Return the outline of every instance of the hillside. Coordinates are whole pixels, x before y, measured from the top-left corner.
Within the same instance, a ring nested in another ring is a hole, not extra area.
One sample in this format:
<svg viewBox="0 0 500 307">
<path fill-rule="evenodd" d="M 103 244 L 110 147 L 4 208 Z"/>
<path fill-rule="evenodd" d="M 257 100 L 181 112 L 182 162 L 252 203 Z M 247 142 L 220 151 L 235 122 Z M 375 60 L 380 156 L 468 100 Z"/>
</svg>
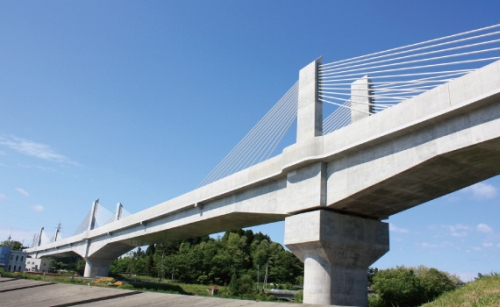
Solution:
<svg viewBox="0 0 500 307">
<path fill-rule="evenodd" d="M 433 307 L 452 306 L 463 307 L 467 306 L 496 307 L 500 306 L 500 274 L 491 274 L 493 275 L 484 276 L 459 288 L 456 290 L 445 294 L 436 299 L 435 301 L 422 305 L 422 307 Z"/>
</svg>

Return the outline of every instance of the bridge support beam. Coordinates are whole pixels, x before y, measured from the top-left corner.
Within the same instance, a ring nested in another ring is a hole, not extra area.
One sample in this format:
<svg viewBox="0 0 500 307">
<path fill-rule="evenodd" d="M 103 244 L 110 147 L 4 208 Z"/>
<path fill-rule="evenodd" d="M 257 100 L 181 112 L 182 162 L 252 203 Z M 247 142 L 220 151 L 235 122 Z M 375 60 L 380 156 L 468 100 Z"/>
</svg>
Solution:
<svg viewBox="0 0 500 307">
<path fill-rule="evenodd" d="M 88 258 L 84 258 L 86 262 L 86 264 L 84 272 L 84 277 L 97 277 L 95 276 L 107 277 L 109 273 L 110 265 L 113 260 L 92 258 L 86 257 Z"/>
<path fill-rule="evenodd" d="M 354 306 L 367 306 L 367 268 L 389 250 L 389 239 L 388 224 L 375 220 L 346 215 L 326 210 L 317 210 L 287 217 L 285 221 L 285 245 L 300 259 L 304 262 L 304 303 L 311 304 Z"/>
</svg>

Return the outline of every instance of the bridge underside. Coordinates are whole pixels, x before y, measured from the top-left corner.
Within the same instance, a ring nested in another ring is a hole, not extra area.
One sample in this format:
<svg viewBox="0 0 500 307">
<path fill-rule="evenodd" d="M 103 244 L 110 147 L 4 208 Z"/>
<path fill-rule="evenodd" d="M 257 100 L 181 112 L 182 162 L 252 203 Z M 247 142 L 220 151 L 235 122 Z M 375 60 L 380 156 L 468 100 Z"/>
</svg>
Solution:
<svg viewBox="0 0 500 307">
<path fill-rule="evenodd" d="M 287 215 L 281 214 L 263 214 L 239 212 L 235 212 L 224 215 L 217 216 L 217 218 L 202 220 L 192 223 L 185 224 L 177 227 L 173 227 L 163 231 L 146 234 L 121 241 L 106 244 L 106 248 L 101 248 L 91 255 L 95 258 L 113 259 L 122 255 L 137 246 L 141 246 L 174 240 L 178 240 L 192 238 L 231 230 L 235 230 L 256 225 L 269 223 L 284 220 Z"/>
<path fill-rule="evenodd" d="M 345 199 L 328 206 L 332 209 L 357 215 L 373 217 L 380 219 L 384 219 L 392 215 L 484 180 L 500 174 L 500 138 L 491 141 L 468 147 L 435 157 L 376 185 L 372 186 Z"/>
</svg>

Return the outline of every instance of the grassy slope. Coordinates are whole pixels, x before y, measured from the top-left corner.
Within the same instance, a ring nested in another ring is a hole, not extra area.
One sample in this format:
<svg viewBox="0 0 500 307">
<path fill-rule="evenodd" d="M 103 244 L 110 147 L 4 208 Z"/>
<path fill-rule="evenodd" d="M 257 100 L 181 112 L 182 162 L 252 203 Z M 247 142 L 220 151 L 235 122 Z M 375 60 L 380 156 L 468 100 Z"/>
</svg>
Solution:
<svg viewBox="0 0 500 307">
<path fill-rule="evenodd" d="M 422 305 L 422 307 L 454 306 L 463 307 L 496 307 L 500 306 L 500 274 L 496 274 L 492 276 L 485 276 L 454 291 L 446 293 L 435 300 L 435 301 Z"/>
</svg>

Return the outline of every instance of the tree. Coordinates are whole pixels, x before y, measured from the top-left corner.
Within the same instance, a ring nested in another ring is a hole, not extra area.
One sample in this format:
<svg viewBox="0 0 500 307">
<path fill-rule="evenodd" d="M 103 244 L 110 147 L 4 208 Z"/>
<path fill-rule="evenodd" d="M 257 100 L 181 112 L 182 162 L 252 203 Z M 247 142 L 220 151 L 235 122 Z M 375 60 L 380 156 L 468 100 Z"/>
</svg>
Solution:
<svg viewBox="0 0 500 307">
<path fill-rule="evenodd" d="M 235 296 L 233 295 L 238 295 L 240 294 L 239 289 L 239 282 L 236 273 L 233 273 L 231 277 L 231 278 L 230 282 L 228 286 L 229 294 Z"/>
<path fill-rule="evenodd" d="M 222 237 L 215 239 L 206 236 L 181 240 L 171 240 L 148 246 L 145 251 L 139 248 L 112 262 L 110 269 L 110 273 L 121 273 L 128 272 L 138 274 L 146 274 L 153 277 L 159 277 L 174 278 L 182 282 L 223 285 L 229 285 L 235 273 L 236 283 L 242 282 L 242 290 L 238 285 L 233 291 L 240 292 L 247 288 L 254 288 L 253 283 L 257 281 L 257 269 L 260 265 L 260 281 L 264 280 L 264 268 L 269 262 L 269 271 L 268 276 L 269 280 L 283 284 L 291 285 L 301 279 L 303 272 L 303 263 L 291 253 L 283 248 L 280 244 L 270 241 L 269 237 L 259 232 L 254 234 L 252 230 L 227 231 Z"/>
<path fill-rule="evenodd" d="M 376 274 L 378 272 L 378 268 L 374 268 L 370 267 L 368 270 L 368 286 L 372 286 L 373 282 L 373 278 Z"/>
<path fill-rule="evenodd" d="M 243 274 L 239 280 L 239 293 L 244 294 L 248 294 L 254 292 L 255 292 L 254 282 L 251 276 L 247 274 Z"/>
<path fill-rule="evenodd" d="M 149 245 L 146 251 L 147 262 L 146 263 L 146 270 L 149 276 L 154 276 L 157 271 L 154 259 L 155 250 L 155 246 L 156 245 L 152 244 L 150 245 Z"/>
<path fill-rule="evenodd" d="M 114 274 L 130 272 L 129 269 L 132 258 L 127 256 L 123 257 L 121 257 L 116 259 L 111 263 L 110 268 L 110 273 L 114 273 Z"/>
<path fill-rule="evenodd" d="M 393 268 L 379 271 L 373 278 L 373 288 L 378 294 L 382 302 L 383 306 L 391 307 L 394 306 L 420 306 L 423 302 L 422 297 L 423 290 L 419 278 L 415 275 L 414 270 L 403 267 L 396 267 L 394 270 Z"/>
<path fill-rule="evenodd" d="M 426 299 L 426 301 L 431 301 L 433 300 L 445 292 L 450 291 L 456 288 L 456 285 L 453 280 L 450 279 L 447 274 L 438 270 L 434 268 L 428 268 L 424 266 L 419 266 L 417 269 L 417 275 L 421 282 Z"/>
<path fill-rule="evenodd" d="M 21 242 L 17 241 L 9 240 L 5 240 L 7 241 L 3 241 L 0 243 L 0 247 L 7 247 L 11 249 L 12 250 L 21 250 L 26 248 L 27 247 L 23 246 Z"/>
<path fill-rule="evenodd" d="M 377 292 L 379 296 L 375 303 L 369 305 L 384 306 L 419 306 L 425 303 L 433 300 L 445 292 L 455 289 L 458 285 L 449 277 L 449 274 L 440 271 L 434 268 L 428 268 L 424 266 L 420 266 L 416 268 L 409 268 L 402 266 L 379 271 L 374 274 L 372 288 Z"/>
</svg>

